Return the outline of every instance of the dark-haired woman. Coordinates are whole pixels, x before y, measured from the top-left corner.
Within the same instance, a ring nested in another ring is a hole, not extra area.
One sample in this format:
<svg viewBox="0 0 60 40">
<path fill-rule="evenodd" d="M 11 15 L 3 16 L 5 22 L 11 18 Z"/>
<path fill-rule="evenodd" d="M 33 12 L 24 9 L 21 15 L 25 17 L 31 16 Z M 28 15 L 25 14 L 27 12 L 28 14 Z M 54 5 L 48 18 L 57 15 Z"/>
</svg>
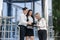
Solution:
<svg viewBox="0 0 60 40">
<path fill-rule="evenodd" d="M 28 39 L 33 40 L 34 40 L 34 35 L 33 28 L 33 24 L 32 26 L 33 21 L 32 10 L 29 10 L 27 14 L 27 21 L 32 23 L 30 24 L 32 25 L 27 25 L 26 36 L 26 40 L 30 40 Z"/>
</svg>

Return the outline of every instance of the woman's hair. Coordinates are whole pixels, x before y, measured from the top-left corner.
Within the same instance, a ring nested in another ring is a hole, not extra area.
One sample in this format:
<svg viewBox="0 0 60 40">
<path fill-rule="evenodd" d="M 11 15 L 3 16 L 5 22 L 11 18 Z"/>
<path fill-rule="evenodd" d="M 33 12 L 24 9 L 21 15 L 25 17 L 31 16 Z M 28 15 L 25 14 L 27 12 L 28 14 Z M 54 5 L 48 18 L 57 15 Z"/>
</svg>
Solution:
<svg viewBox="0 0 60 40">
<path fill-rule="evenodd" d="M 28 12 L 26 16 L 27 16 L 27 20 L 28 22 L 28 17 L 31 10 L 32 12 L 31 8 L 29 11 L 28 9 Z M 33 19 L 33 14 L 31 16 Z"/>
<path fill-rule="evenodd" d="M 27 16 L 29 16 L 30 11 L 33 11 L 31 10 L 32 9 L 28 10 Z M 30 16 L 33 17 L 33 14 Z"/>
<path fill-rule="evenodd" d="M 40 15 L 38 12 L 34 15 Z"/>
</svg>

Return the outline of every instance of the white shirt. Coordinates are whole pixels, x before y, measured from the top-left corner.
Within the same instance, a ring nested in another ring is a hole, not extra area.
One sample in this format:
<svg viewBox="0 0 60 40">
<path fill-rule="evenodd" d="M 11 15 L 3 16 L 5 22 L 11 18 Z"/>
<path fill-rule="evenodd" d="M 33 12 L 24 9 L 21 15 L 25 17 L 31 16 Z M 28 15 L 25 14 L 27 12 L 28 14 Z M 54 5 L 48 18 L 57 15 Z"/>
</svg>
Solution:
<svg viewBox="0 0 60 40">
<path fill-rule="evenodd" d="M 33 18 L 30 16 L 28 16 L 29 22 L 32 22 L 33 24 Z"/>
<path fill-rule="evenodd" d="M 47 30 L 46 23 L 46 22 L 44 18 L 40 18 L 42 19 L 37 22 L 38 30 Z"/>
<path fill-rule="evenodd" d="M 20 16 L 19 25 L 22 25 L 27 26 L 27 18 L 25 14 L 23 12 Z"/>
<path fill-rule="evenodd" d="M 30 16 L 28 16 L 28 18 L 29 22 L 33 23 L 33 18 Z M 32 26 L 28 26 L 27 28 L 32 28 Z"/>
</svg>

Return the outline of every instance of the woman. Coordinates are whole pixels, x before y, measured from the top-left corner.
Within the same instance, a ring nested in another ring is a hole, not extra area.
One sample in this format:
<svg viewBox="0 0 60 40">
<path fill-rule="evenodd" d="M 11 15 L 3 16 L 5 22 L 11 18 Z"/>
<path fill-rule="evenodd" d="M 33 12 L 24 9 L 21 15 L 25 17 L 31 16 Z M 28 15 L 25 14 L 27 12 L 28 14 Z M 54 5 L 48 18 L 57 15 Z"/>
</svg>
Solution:
<svg viewBox="0 0 60 40">
<path fill-rule="evenodd" d="M 26 40 L 30 40 L 28 39 L 33 40 L 34 40 L 34 36 L 33 29 L 33 24 L 32 26 L 33 21 L 32 10 L 29 10 L 27 14 L 27 21 L 32 23 L 30 24 L 32 25 L 27 25 L 26 36 Z"/>
<path fill-rule="evenodd" d="M 37 25 L 38 27 L 38 34 L 39 40 L 47 40 L 47 30 L 46 23 L 45 19 L 40 17 L 39 13 L 36 13 L 35 15 L 36 19 L 38 19 Z"/>
</svg>

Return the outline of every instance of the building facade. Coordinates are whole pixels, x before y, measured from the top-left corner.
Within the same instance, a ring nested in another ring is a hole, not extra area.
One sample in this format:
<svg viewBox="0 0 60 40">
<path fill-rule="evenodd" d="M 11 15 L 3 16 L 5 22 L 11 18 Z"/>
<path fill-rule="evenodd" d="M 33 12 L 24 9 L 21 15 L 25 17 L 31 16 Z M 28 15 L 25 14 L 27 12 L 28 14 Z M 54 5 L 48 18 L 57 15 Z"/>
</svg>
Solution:
<svg viewBox="0 0 60 40">
<path fill-rule="evenodd" d="M 35 10 L 34 11 L 34 13 L 39 12 L 41 17 L 42 17 L 46 18 L 48 31 L 48 40 L 50 38 L 51 39 L 54 35 L 54 31 L 51 29 L 53 29 L 53 25 L 52 22 L 53 24 L 52 15 L 52 0 L 44 0 L 46 1 L 42 0 L 41 0 L 34 2 L 34 9 L 33 8 L 33 2 L 26 2 L 22 3 L 18 2 L 20 3 L 13 2 L 15 3 L 11 3 L 11 0 L 7 2 L 3 2 L 3 9 L 2 18 L 1 16 L 2 20 L 1 33 L 1 38 L 0 39 L 3 40 L 19 40 L 20 38 L 19 34 L 20 36 L 20 31 L 19 33 L 20 29 L 18 26 L 18 23 L 20 19 L 19 16 L 21 15 L 18 15 L 22 13 L 22 9 L 23 7 L 27 7 L 29 9 Z M 37 32 L 37 30 L 35 34 L 36 36 Z M 36 29 L 35 28 L 35 30 L 36 30 Z M 35 40 L 36 40 L 36 39 L 35 38 Z"/>
</svg>

